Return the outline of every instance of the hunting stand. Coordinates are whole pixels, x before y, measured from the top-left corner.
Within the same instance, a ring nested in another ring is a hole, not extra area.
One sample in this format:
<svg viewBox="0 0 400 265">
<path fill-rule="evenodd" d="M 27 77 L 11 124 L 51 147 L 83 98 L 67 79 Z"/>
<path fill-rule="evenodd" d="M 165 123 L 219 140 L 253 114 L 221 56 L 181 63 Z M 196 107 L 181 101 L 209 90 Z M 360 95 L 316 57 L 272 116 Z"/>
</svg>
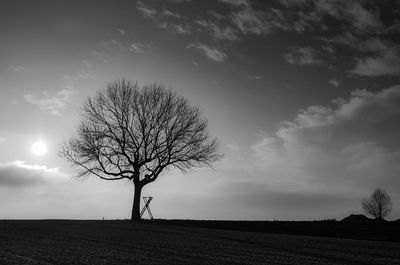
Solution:
<svg viewBox="0 0 400 265">
<path fill-rule="evenodd" d="M 151 201 L 154 198 L 152 197 L 143 197 L 143 200 L 145 204 L 142 210 L 141 211 L 140 216 L 141 218 L 146 210 L 147 210 L 148 214 L 150 219 L 153 219 L 153 216 L 150 209 L 149 205 Z"/>
</svg>

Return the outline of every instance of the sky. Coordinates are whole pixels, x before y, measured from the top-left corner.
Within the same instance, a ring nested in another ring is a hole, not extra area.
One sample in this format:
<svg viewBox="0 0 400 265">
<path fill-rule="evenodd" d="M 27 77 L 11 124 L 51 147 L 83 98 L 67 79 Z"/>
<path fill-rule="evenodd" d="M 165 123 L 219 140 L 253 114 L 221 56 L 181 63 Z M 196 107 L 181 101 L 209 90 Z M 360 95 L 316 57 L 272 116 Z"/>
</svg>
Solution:
<svg viewBox="0 0 400 265">
<path fill-rule="evenodd" d="M 141 86 L 156 83 L 172 89 L 202 110 L 202 115 L 208 122 L 210 134 L 217 139 L 224 157 L 211 168 L 196 168 L 185 174 L 171 168 L 143 189 L 143 195 L 155 197 L 150 205 L 154 218 L 186 219 L 279 220 L 302 220 L 341 219 L 351 214 L 363 214 L 360 201 L 379 187 L 384 188 L 392 198 L 394 208 L 388 220 L 400 219 L 400 5 L 399 1 L 291 0 L 221 0 L 77 1 L 41 0 L 35 1 L 1 0 L 0 8 L 0 219 L 34 219 L 55 218 L 78 219 L 130 219 L 133 196 L 133 184 L 126 181 L 105 181 L 92 176 L 78 180 L 71 166 L 57 155 L 62 142 L 76 133 L 82 113 L 82 103 L 114 80 L 127 79 L 137 82 Z"/>
</svg>

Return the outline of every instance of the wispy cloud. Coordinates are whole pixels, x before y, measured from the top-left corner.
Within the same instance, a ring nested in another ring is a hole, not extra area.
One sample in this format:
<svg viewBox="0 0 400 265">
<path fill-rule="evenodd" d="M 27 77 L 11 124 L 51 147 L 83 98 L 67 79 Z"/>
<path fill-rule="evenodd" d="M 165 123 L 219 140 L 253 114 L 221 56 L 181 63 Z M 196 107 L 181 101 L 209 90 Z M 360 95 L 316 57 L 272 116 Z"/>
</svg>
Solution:
<svg viewBox="0 0 400 265">
<path fill-rule="evenodd" d="M 131 51 L 129 52 L 141 53 L 145 53 L 147 48 L 150 46 L 138 43 L 131 43 L 127 46 L 127 50 Z M 124 48 L 121 49 L 124 50 Z"/>
<path fill-rule="evenodd" d="M 111 40 L 102 42 L 101 44 L 106 50 L 111 51 L 123 52 L 140 53 L 151 53 L 153 49 L 153 45 L 147 44 L 131 41 L 125 41 L 113 39 Z"/>
<path fill-rule="evenodd" d="M 147 5 L 146 5 L 141 1 L 137 1 L 137 5 L 136 6 L 137 10 L 138 10 L 142 13 L 144 17 L 154 17 L 157 13 L 157 11 L 153 8 Z"/>
<path fill-rule="evenodd" d="M 271 33 L 271 29 L 269 25 L 265 20 L 265 13 L 254 9 L 248 4 L 244 4 L 244 8 L 233 14 L 233 21 L 237 28 L 244 34 L 252 33 L 258 35 Z"/>
<path fill-rule="evenodd" d="M 163 15 L 172 17 L 177 18 L 181 18 L 181 14 L 180 16 L 178 13 L 170 11 L 171 10 L 165 9 L 164 9 L 162 13 Z"/>
<path fill-rule="evenodd" d="M 24 71 L 28 71 L 30 69 L 25 66 L 19 65 L 14 67 L 13 66 L 13 71 L 18 72 Z"/>
<path fill-rule="evenodd" d="M 117 30 L 121 35 L 125 35 L 126 33 L 126 31 L 122 29 L 118 28 Z"/>
<path fill-rule="evenodd" d="M 46 111 L 52 115 L 60 115 L 62 110 L 66 108 L 72 97 L 77 93 L 75 88 L 68 86 L 54 93 L 50 91 L 42 91 L 41 95 L 25 94 L 24 99 L 29 103 L 33 105 L 39 106 L 39 108 Z"/>
<path fill-rule="evenodd" d="M 87 69 L 86 70 L 82 70 L 78 73 L 78 77 L 85 80 L 94 80 L 96 79 L 96 75 L 95 75 L 93 70 Z"/>
<path fill-rule="evenodd" d="M 219 26 L 215 23 L 204 20 L 199 20 L 195 22 L 210 32 L 214 39 L 219 40 L 227 40 L 232 41 L 239 40 L 238 31 L 233 28 L 229 26 L 223 27 Z"/>
<path fill-rule="evenodd" d="M 182 34 L 190 34 L 191 32 L 189 27 L 187 26 L 185 27 L 179 24 L 174 24 L 176 25 L 172 25 L 172 27 L 177 33 Z"/>
<path fill-rule="evenodd" d="M 321 61 L 318 59 L 317 52 L 314 48 L 310 47 L 294 47 L 290 49 L 290 52 L 285 55 L 285 58 L 288 63 L 295 65 L 310 65 L 321 64 Z"/>
<path fill-rule="evenodd" d="M 163 29 L 169 30 L 179 34 L 190 34 L 192 33 L 191 26 L 188 24 L 182 25 L 184 24 L 169 23 L 165 21 L 162 21 L 164 22 L 158 24 L 158 28 L 159 27 Z"/>
<path fill-rule="evenodd" d="M 1 136 L 0 137 L 0 144 L 4 142 L 5 142 L 6 138 Z"/>
<path fill-rule="evenodd" d="M 338 87 L 340 83 L 337 79 L 333 78 L 334 79 L 329 80 L 329 83 L 336 87 Z"/>
<path fill-rule="evenodd" d="M 222 62 L 226 60 L 228 56 L 223 52 L 220 50 L 216 48 L 213 48 L 201 43 L 196 43 L 194 44 L 190 44 L 186 47 L 189 48 L 195 48 L 202 52 L 206 57 L 210 59 L 218 62 Z"/>
<path fill-rule="evenodd" d="M 91 53 L 94 58 L 102 62 L 103 63 L 108 63 L 108 62 L 110 58 L 109 54 L 95 50 L 90 50 Z"/>
<path fill-rule="evenodd" d="M 281 7 L 268 7 L 255 8 L 254 1 L 240 0 L 221 0 L 221 2 L 231 5 L 233 10 L 230 15 L 233 23 L 243 34 L 253 34 L 260 35 L 269 34 L 278 31 L 293 31 L 301 33 L 307 30 L 311 31 L 317 29 L 326 30 L 330 24 L 325 23 L 324 18 L 329 16 L 341 21 L 348 26 L 347 30 L 361 34 L 367 33 L 371 31 L 378 33 L 383 29 L 383 24 L 381 20 L 379 12 L 375 9 L 369 9 L 364 6 L 362 1 L 323 0 L 312 1 L 302 0 L 280 0 Z"/>
<path fill-rule="evenodd" d="M 81 69 L 78 74 L 78 77 L 85 80 L 95 80 L 96 78 L 96 76 L 93 65 L 90 61 L 86 60 L 82 60 L 81 65 Z"/>
<path fill-rule="evenodd" d="M 248 76 L 248 79 L 251 80 L 261 80 L 264 78 L 262 76 L 256 75 L 255 75 Z"/>
<path fill-rule="evenodd" d="M 290 13 L 286 9 L 293 6 L 295 4 L 283 3 L 286 5 L 285 9 L 281 8 L 258 8 L 254 7 L 254 2 L 243 0 L 222 0 L 222 2 L 229 4 L 233 7 L 234 11 L 232 11 L 230 15 L 233 26 L 239 30 L 243 34 L 265 35 L 280 31 L 294 31 L 300 33 L 304 32 L 307 29 L 313 30 L 314 28 L 325 29 L 326 26 L 321 22 L 321 18 L 316 11 L 307 9 L 300 8 L 298 7 L 303 5 L 300 2 L 296 3 L 294 11 L 290 10 Z"/>
</svg>

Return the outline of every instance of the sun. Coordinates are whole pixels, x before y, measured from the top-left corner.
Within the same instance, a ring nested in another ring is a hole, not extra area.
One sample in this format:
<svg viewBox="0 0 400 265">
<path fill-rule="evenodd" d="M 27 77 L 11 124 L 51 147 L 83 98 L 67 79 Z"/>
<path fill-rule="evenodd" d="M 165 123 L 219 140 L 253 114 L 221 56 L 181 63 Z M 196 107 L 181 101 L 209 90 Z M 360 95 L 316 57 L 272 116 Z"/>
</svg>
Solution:
<svg viewBox="0 0 400 265">
<path fill-rule="evenodd" d="M 46 143 L 40 140 L 37 140 L 31 145 L 31 149 L 32 153 L 36 156 L 42 156 L 46 154 L 47 152 L 47 147 Z"/>
</svg>

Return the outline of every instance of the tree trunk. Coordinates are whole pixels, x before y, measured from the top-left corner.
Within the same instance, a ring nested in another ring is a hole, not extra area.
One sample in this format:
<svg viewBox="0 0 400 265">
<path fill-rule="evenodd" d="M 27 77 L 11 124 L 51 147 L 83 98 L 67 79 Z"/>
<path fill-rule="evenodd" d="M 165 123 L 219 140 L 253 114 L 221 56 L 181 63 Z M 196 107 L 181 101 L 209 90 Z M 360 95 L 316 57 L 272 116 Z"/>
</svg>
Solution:
<svg viewBox="0 0 400 265">
<path fill-rule="evenodd" d="M 131 221 L 136 222 L 140 221 L 141 218 L 140 213 L 140 204 L 142 187 L 144 187 L 139 183 L 135 183 L 134 186 L 134 195 L 132 211 L 131 216 Z"/>
</svg>

